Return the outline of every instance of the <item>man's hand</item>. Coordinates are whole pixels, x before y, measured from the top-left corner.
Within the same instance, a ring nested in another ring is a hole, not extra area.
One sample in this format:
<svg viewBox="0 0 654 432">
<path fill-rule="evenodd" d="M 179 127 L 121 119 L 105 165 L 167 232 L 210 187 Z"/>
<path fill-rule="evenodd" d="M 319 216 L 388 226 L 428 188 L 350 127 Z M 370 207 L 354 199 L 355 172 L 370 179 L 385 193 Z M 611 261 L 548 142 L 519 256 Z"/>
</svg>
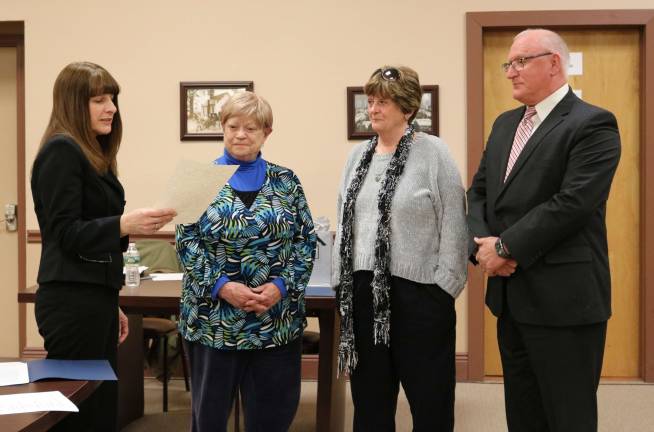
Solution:
<svg viewBox="0 0 654 432">
<path fill-rule="evenodd" d="M 476 256 L 475 256 L 481 267 L 489 276 L 498 276 L 507 277 L 514 273 L 518 263 L 515 260 L 502 258 L 497 255 L 495 248 L 495 244 L 498 238 L 496 237 L 487 237 L 479 238 L 475 237 L 474 240 L 479 247 Z"/>
</svg>

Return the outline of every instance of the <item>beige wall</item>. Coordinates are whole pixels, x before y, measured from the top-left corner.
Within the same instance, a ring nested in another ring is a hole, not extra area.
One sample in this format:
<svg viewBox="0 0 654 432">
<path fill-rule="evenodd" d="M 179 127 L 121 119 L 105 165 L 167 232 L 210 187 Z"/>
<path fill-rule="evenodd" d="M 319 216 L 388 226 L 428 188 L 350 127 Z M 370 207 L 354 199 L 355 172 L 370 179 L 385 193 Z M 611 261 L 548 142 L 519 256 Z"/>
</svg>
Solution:
<svg viewBox="0 0 654 432">
<path fill-rule="evenodd" d="M 362 85 L 373 70 L 385 63 L 410 65 L 418 71 L 423 84 L 439 84 L 441 137 L 448 143 L 465 179 L 465 11 L 524 10 L 524 3 L 517 0 L 494 1 L 462 0 L 455 2 L 378 0 L 317 2 L 251 0 L 247 2 L 207 1 L 116 0 L 111 2 L 92 0 L 43 1 L 34 0 L 2 0 L 0 20 L 24 20 L 25 26 L 27 172 L 49 114 L 52 84 L 59 70 L 70 61 L 89 60 L 106 66 L 123 86 L 120 100 L 125 126 L 123 145 L 119 157 L 121 180 L 126 187 L 129 209 L 152 204 L 154 193 L 179 158 L 210 160 L 223 151 L 217 142 L 179 142 L 179 81 L 205 80 L 254 80 L 255 90 L 269 100 L 275 113 L 274 131 L 263 150 L 266 158 L 294 169 L 303 182 L 314 216 L 324 215 L 334 221 L 336 190 L 342 165 L 353 143 L 346 140 L 346 86 Z M 550 0 L 547 9 L 649 8 L 650 0 L 625 0 L 619 5 L 607 0 L 583 0 L 574 4 L 564 0 Z M 459 317 L 457 352 L 467 351 L 465 293 L 457 302 Z M 28 253 L 28 283 L 33 283 L 39 247 L 30 246 Z M 36 217 L 28 212 L 27 229 L 37 229 Z M 38 341 L 38 335 L 32 330 L 28 342 Z"/>
</svg>

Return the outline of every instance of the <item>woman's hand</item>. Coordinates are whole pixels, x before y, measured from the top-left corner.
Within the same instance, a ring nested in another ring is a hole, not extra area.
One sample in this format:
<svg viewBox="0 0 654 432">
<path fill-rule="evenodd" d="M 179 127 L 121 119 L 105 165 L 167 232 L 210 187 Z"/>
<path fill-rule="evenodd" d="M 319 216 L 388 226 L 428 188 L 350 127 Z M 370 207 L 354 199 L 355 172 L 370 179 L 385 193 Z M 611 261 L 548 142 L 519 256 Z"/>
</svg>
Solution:
<svg viewBox="0 0 654 432">
<path fill-rule="evenodd" d="M 282 297 L 281 293 L 278 287 L 271 282 L 269 282 L 252 289 L 252 292 L 259 294 L 258 298 L 248 301 L 243 309 L 247 311 L 253 311 L 259 314 L 267 311 L 279 301 Z"/>
<path fill-rule="evenodd" d="M 219 292 L 219 297 L 235 307 L 249 312 L 255 309 L 250 308 L 246 308 L 246 304 L 253 301 L 256 303 L 260 299 L 260 295 L 256 293 L 244 284 L 237 282 L 233 282 L 229 281 L 223 285 Z"/>
<path fill-rule="evenodd" d="M 153 234 L 172 220 L 178 214 L 174 209 L 170 208 L 161 209 L 143 208 L 123 214 L 120 219 L 120 225 L 121 237 L 130 234 Z"/>
<path fill-rule="evenodd" d="M 129 333 L 129 325 L 127 316 L 123 312 L 119 307 L 118 310 L 119 319 L 119 323 L 118 346 L 126 339 Z"/>
</svg>

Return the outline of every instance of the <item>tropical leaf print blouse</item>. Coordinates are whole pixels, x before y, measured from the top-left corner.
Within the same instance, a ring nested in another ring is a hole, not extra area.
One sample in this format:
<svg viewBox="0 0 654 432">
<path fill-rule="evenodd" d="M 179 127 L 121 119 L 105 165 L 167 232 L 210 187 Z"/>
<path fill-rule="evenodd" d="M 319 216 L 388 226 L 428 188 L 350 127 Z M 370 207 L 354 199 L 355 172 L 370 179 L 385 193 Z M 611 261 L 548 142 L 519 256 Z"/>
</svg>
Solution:
<svg viewBox="0 0 654 432">
<path fill-rule="evenodd" d="M 312 219 L 301 184 L 292 171 L 268 162 L 265 180 L 251 207 L 246 208 L 229 184 L 223 187 L 207 210 L 196 223 L 176 226 L 177 251 L 184 270 L 179 329 L 185 339 L 218 349 L 233 350 L 270 348 L 287 344 L 300 336 L 306 324 L 304 294 L 312 268 L 316 239 Z M 239 309 L 221 299 L 212 300 L 211 291 L 216 281 L 223 275 L 253 288 L 279 277 L 283 278 L 288 294 L 265 313 L 259 315 Z"/>
</svg>

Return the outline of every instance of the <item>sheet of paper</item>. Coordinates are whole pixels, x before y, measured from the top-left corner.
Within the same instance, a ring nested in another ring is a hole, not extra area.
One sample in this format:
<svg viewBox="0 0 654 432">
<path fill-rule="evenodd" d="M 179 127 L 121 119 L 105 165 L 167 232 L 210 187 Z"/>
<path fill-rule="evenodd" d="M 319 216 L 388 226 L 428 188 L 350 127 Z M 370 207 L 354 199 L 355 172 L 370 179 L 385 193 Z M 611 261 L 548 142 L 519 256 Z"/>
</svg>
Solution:
<svg viewBox="0 0 654 432">
<path fill-rule="evenodd" d="M 177 165 L 175 170 L 168 181 L 162 196 L 153 207 L 158 208 L 173 207 L 179 214 L 171 222 L 175 224 L 194 223 L 204 213 L 219 191 L 227 182 L 238 167 L 234 165 L 216 165 L 212 162 L 201 162 L 186 160 L 180 160 Z"/>
<path fill-rule="evenodd" d="M 152 273 L 151 276 L 152 280 L 156 282 L 157 281 L 181 281 L 183 278 L 183 273 Z"/>
<path fill-rule="evenodd" d="M 142 273 L 149 268 L 148 266 L 139 266 L 138 269 L 140 274 L 144 274 Z M 123 268 L 123 274 L 127 273 L 126 272 L 126 270 L 124 266 Z"/>
<path fill-rule="evenodd" d="M 60 391 L 45 392 L 27 393 L 4 395 L 0 395 L 0 415 L 23 413 L 45 411 L 60 411 L 79 412 L 78 408 L 67 398 Z"/>
<path fill-rule="evenodd" d="M 0 364 L 0 386 L 5 386 L 12 385 L 29 383 L 29 377 L 27 364 L 23 362 L 4 362 Z"/>
</svg>

